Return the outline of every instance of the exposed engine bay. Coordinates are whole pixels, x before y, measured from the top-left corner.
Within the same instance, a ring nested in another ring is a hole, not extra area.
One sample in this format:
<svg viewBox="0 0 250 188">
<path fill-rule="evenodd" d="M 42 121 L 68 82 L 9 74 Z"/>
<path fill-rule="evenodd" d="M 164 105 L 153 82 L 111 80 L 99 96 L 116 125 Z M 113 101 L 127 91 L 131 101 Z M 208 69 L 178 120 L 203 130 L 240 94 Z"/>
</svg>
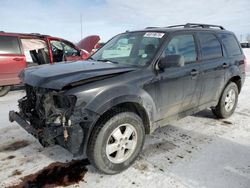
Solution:
<svg viewBox="0 0 250 188">
<path fill-rule="evenodd" d="M 73 113 L 76 101 L 76 96 L 69 96 L 65 95 L 61 92 L 51 90 L 42 88 L 36 88 L 26 85 L 26 91 L 27 95 L 19 100 L 20 116 L 27 121 L 31 125 L 34 130 L 29 132 L 39 139 L 40 143 L 44 146 L 58 144 L 64 147 L 74 154 L 77 153 L 79 148 L 76 148 L 75 145 L 80 145 L 79 141 L 81 142 L 83 138 L 83 130 L 80 125 L 76 123 L 72 124 L 72 120 L 70 118 Z"/>
</svg>

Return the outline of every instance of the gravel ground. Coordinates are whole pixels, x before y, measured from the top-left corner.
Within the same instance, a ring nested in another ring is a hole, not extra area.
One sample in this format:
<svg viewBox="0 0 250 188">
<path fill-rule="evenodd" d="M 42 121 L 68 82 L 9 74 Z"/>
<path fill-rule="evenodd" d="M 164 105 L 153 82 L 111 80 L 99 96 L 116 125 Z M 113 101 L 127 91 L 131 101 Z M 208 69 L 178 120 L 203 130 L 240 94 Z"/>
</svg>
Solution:
<svg viewBox="0 0 250 188">
<path fill-rule="evenodd" d="M 157 129 L 152 135 L 147 136 L 145 145 L 139 158 L 132 167 L 120 174 L 111 176 L 101 174 L 96 171 L 91 165 L 87 165 L 81 181 L 70 187 L 165 187 L 195 187 L 199 188 L 204 187 L 219 188 L 250 188 L 250 103 L 249 99 L 250 81 L 250 74 L 248 73 L 245 84 L 239 97 L 239 104 L 233 116 L 226 120 L 216 120 L 210 110 L 205 110 L 193 116 L 189 116 L 179 121 L 174 122 L 163 128 Z M 21 182 L 22 177 L 33 174 L 52 163 L 57 161 L 62 162 L 70 161 L 72 157 L 68 152 L 58 146 L 47 148 L 43 148 L 33 137 L 29 135 L 15 123 L 11 124 L 8 120 L 8 110 L 17 109 L 17 100 L 24 95 L 24 91 L 12 91 L 7 96 L 0 98 L 0 116 L 1 120 L 0 131 L 0 187 L 6 187 L 14 185 Z M 245 52 L 250 62 L 250 50 L 245 50 Z M 46 179 L 54 179 L 53 174 L 47 174 Z"/>
</svg>

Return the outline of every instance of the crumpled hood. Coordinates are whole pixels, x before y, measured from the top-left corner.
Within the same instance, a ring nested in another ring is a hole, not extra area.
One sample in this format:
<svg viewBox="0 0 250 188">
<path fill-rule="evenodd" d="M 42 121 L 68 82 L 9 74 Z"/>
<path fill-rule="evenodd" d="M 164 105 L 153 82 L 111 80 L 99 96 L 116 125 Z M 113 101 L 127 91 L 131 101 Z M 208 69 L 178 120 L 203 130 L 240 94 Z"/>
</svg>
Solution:
<svg viewBox="0 0 250 188">
<path fill-rule="evenodd" d="M 88 61 L 66 62 L 44 65 L 28 68 L 21 74 L 21 78 L 23 82 L 27 84 L 35 87 L 39 87 L 59 90 L 66 86 L 76 82 L 92 79 L 97 80 L 98 77 L 102 78 L 106 76 L 110 76 L 118 74 L 135 70 L 137 68 L 131 67 L 122 67 L 118 65 L 106 62 L 98 62 L 90 60 Z"/>
</svg>

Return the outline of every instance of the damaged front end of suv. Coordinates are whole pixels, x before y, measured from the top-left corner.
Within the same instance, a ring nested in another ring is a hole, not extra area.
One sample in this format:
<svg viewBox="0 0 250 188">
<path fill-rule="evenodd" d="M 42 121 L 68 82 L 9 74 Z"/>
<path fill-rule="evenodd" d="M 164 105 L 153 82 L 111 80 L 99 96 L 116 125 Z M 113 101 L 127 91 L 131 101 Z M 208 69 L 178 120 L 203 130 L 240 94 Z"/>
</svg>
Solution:
<svg viewBox="0 0 250 188">
<path fill-rule="evenodd" d="M 90 133 L 89 131 L 99 116 L 93 109 L 87 109 L 88 102 L 96 96 L 87 89 L 81 88 L 91 83 L 96 83 L 100 80 L 104 80 L 126 72 L 134 70 L 134 68 L 119 67 L 114 64 L 92 61 L 85 61 L 83 62 L 59 63 L 52 65 L 47 65 L 36 67 L 32 67 L 25 70 L 20 76 L 25 84 L 26 95 L 18 101 L 19 112 L 11 111 L 9 113 L 9 119 L 11 122 L 15 121 L 29 133 L 39 140 L 39 141 L 44 147 L 55 145 L 59 145 L 65 148 L 75 156 L 80 156 L 85 155 L 87 140 Z M 100 94 L 99 88 L 96 87 L 96 92 Z"/>
<path fill-rule="evenodd" d="M 10 121 L 16 121 L 28 132 L 35 136 L 44 147 L 48 146 L 58 144 L 62 146 L 74 154 L 78 154 L 80 145 L 83 140 L 83 130 L 80 126 L 78 119 L 73 116 L 75 106 L 77 98 L 73 95 L 66 95 L 61 92 L 54 91 L 49 89 L 40 88 L 36 88 L 28 85 L 26 85 L 26 91 L 27 95 L 19 100 L 18 104 L 20 111 L 19 113 L 12 111 L 10 113 Z"/>
</svg>

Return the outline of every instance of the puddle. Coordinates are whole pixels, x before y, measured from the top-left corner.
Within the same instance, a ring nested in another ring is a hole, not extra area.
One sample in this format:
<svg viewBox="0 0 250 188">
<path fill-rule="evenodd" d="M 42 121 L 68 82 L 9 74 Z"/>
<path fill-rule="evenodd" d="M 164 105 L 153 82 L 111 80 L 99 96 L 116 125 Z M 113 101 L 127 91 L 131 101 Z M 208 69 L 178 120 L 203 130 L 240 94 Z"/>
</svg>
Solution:
<svg viewBox="0 0 250 188">
<path fill-rule="evenodd" d="M 163 141 L 165 142 L 160 142 L 152 144 L 149 145 L 145 147 L 142 151 L 142 155 L 147 156 L 156 155 L 163 152 L 164 151 L 169 151 L 175 149 L 177 147 L 173 142 L 167 141 Z"/>
<path fill-rule="evenodd" d="M 49 188 L 59 186 L 67 186 L 75 184 L 81 182 L 79 181 L 84 181 L 83 179 L 85 174 L 87 170 L 86 166 L 89 165 L 89 161 L 86 159 L 82 160 L 79 160 L 66 163 L 57 162 L 53 163 L 34 174 L 29 175 L 22 178 L 20 183 L 16 185 L 11 186 L 8 188 L 21 188 L 26 187 L 45 188 Z"/>
<path fill-rule="evenodd" d="M 5 146 L 3 146 L 0 148 L 0 152 L 13 151 L 23 148 L 29 145 L 30 143 L 29 141 L 25 140 L 20 140 L 22 141 L 17 141 L 12 143 Z"/>
</svg>

